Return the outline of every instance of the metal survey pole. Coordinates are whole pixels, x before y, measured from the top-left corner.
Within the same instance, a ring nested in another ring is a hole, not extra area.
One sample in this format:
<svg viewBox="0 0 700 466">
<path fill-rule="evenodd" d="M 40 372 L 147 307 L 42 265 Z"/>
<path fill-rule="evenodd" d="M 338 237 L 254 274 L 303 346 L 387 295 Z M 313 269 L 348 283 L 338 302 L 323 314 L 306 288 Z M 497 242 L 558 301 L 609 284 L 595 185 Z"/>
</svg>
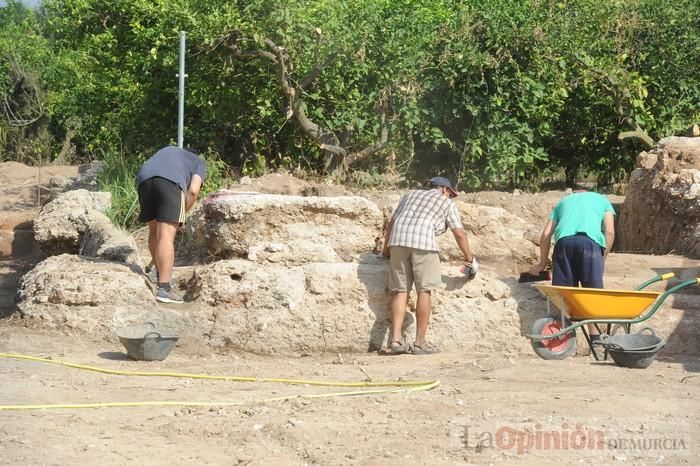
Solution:
<svg viewBox="0 0 700 466">
<path fill-rule="evenodd" d="M 179 63 L 179 71 L 178 75 L 179 81 L 178 104 L 178 147 L 183 148 L 184 124 L 184 99 L 185 79 L 187 75 L 185 73 L 185 32 L 181 31 L 179 36 L 180 38 Z"/>
</svg>

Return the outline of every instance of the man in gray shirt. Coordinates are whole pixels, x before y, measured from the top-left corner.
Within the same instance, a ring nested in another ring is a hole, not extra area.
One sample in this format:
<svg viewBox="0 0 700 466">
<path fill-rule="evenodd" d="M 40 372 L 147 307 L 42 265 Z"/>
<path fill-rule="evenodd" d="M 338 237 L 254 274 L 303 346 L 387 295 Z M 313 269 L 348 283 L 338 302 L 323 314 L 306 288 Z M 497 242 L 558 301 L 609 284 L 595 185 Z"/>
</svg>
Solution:
<svg viewBox="0 0 700 466">
<path fill-rule="evenodd" d="M 176 147 L 169 146 L 160 150 L 144 163 L 137 174 L 137 180 L 140 208 L 139 220 L 148 224 L 149 230 L 148 244 L 152 259 L 151 263 L 155 265 L 155 276 L 158 286 L 156 297 L 158 301 L 168 303 L 182 303 L 184 299 L 172 290 L 170 283 L 175 258 L 174 245 L 175 237 L 178 229 L 185 221 L 186 215 L 196 200 L 206 175 L 206 163 L 192 152 Z M 150 277 L 152 271 L 149 264 L 146 271 Z"/>
</svg>

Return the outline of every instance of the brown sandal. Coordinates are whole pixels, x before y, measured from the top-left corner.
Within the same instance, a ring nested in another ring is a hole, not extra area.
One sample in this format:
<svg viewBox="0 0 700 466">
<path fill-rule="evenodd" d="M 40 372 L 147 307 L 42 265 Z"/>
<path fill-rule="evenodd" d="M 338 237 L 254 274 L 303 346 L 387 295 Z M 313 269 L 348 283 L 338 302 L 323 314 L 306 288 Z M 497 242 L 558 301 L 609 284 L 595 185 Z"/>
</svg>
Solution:
<svg viewBox="0 0 700 466">
<path fill-rule="evenodd" d="M 395 340 L 391 342 L 390 347 L 390 352 L 393 356 L 394 355 L 404 354 L 408 352 L 408 347 L 401 342 L 397 340 Z"/>
<path fill-rule="evenodd" d="M 438 348 L 431 344 L 427 342 L 421 345 L 414 344 L 412 348 L 412 354 L 417 355 L 426 355 L 438 353 L 441 351 Z"/>
</svg>

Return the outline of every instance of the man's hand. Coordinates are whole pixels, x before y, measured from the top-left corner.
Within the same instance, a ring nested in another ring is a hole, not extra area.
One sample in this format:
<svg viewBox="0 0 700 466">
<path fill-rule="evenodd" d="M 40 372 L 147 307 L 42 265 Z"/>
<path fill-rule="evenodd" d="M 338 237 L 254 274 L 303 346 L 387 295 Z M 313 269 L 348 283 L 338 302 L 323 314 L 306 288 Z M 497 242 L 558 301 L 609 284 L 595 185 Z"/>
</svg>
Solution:
<svg viewBox="0 0 700 466">
<path fill-rule="evenodd" d="M 466 275 L 468 280 L 474 279 L 479 269 L 479 264 L 475 257 L 473 257 L 471 262 L 466 262 L 460 270 Z"/>
<path fill-rule="evenodd" d="M 530 267 L 529 273 L 534 276 L 535 276 L 539 275 L 542 271 L 546 269 L 547 264 L 543 264 L 539 263 Z"/>
</svg>

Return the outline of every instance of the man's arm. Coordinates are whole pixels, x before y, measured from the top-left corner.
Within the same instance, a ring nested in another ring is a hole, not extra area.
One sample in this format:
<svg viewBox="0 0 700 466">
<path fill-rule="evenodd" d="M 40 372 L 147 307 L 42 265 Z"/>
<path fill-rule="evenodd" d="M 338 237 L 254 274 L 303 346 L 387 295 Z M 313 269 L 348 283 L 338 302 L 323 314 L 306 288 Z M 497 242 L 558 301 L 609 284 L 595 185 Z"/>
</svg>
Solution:
<svg viewBox="0 0 700 466">
<path fill-rule="evenodd" d="M 195 174 L 191 176 L 192 178 L 185 197 L 185 210 L 189 211 L 195 202 L 197 198 L 201 188 L 203 180 L 199 175 Z"/>
<path fill-rule="evenodd" d="M 467 236 L 463 228 L 455 228 L 451 230 L 457 244 L 463 255 L 465 262 L 472 263 L 474 258 L 471 252 Z"/>
<path fill-rule="evenodd" d="M 556 221 L 551 219 L 550 219 L 543 230 L 540 237 L 540 261 L 538 264 L 531 266 L 530 273 L 533 275 L 537 275 L 546 268 L 553 234 L 556 227 Z"/>
<path fill-rule="evenodd" d="M 387 226 L 384 235 L 384 239 L 382 255 L 385 257 L 390 257 L 389 238 L 390 240 L 390 238 L 394 222 L 393 217 Z"/>
<path fill-rule="evenodd" d="M 606 246 L 604 254 L 604 260 L 606 259 L 614 243 L 615 238 L 614 221 L 614 216 L 612 212 L 609 211 L 604 214 L 603 223 L 603 228 L 605 239 Z"/>
</svg>

